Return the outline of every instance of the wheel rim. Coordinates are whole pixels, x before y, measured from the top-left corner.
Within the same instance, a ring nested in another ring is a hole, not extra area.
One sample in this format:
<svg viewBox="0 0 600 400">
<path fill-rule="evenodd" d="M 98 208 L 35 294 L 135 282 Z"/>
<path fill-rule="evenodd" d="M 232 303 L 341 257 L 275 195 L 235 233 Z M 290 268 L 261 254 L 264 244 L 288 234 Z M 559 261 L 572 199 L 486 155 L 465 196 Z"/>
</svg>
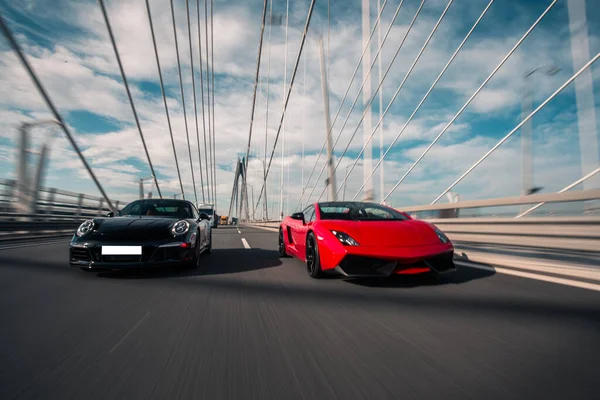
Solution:
<svg viewBox="0 0 600 400">
<path fill-rule="evenodd" d="M 284 251 L 283 231 L 281 230 L 280 230 L 279 235 L 279 251 L 282 255 Z"/>
<path fill-rule="evenodd" d="M 309 238 L 307 242 L 307 246 L 306 259 L 308 271 L 311 273 L 313 273 L 315 266 L 315 259 L 316 257 L 314 245 L 312 238 Z"/>
</svg>

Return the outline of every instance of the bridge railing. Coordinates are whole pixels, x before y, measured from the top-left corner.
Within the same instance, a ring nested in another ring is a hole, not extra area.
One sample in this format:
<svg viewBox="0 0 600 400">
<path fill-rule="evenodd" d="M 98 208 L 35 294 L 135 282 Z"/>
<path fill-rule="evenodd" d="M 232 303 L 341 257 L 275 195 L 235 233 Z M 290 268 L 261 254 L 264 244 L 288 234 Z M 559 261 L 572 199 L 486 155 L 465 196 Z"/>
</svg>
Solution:
<svg viewBox="0 0 600 400">
<path fill-rule="evenodd" d="M 34 194 L 26 187 L 19 185 L 17 181 L 12 180 L 0 179 L 0 241 L 19 240 L 25 237 L 39 238 L 60 236 L 72 234 L 83 220 L 106 215 L 110 210 L 103 198 L 80 193 L 71 192 L 55 188 L 41 188 L 38 193 Z M 124 202 L 114 201 L 114 205 L 118 208 Z"/>
<path fill-rule="evenodd" d="M 102 197 L 92 196 L 86 194 L 67 191 L 55 188 L 42 187 L 35 195 L 36 199 L 31 199 L 34 195 L 29 188 L 20 186 L 17 181 L 13 180 L 0 179 L 0 213 L 7 214 L 22 214 L 22 218 L 28 218 L 28 214 L 41 216 L 46 215 L 84 217 L 82 218 L 100 216 L 104 215 L 110 211 L 107 203 Z M 118 209 L 120 204 L 124 202 L 115 201 L 115 205 Z"/>
</svg>

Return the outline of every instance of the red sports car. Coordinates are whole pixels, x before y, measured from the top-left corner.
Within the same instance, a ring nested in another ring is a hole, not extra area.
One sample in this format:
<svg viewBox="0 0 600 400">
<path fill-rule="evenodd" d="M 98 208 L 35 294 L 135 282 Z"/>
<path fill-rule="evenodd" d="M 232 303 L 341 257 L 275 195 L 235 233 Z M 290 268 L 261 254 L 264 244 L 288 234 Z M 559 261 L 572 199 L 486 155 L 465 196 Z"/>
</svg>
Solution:
<svg viewBox="0 0 600 400">
<path fill-rule="evenodd" d="M 415 274 L 433 271 L 444 272 L 455 269 L 453 258 L 454 249 L 452 244 L 445 234 L 433 225 L 424 221 L 415 220 L 406 214 L 376 203 L 339 201 L 317 203 L 309 206 L 304 210 L 282 220 L 279 231 L 279 251 L 281 256 L 289 255 L 305 261 L 309 275 L 314 278 L 319 278 L 325 273 L 337 273 L 347 277 L 388 276 L 395 274 Z"/>
</svg>

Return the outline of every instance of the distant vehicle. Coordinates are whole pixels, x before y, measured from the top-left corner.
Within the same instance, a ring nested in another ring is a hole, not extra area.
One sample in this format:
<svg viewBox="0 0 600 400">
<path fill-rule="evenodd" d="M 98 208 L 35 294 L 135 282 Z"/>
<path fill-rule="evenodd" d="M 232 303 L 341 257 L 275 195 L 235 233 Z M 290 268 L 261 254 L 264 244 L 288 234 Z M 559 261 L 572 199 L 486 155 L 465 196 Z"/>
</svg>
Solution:
<svg viewBox="0 0 600 400">
<path fill-rule="evenodd" d="M 210 253 L 212 248 L 212 231 L 207 213 L 199 213 L 192 203 L 182 200 L 145 199 L 133 201 L 114 216 L 112 212 L 105 218 L 96 218 L 85 221 L 80 225 L 71 241 L 69 258 L 71 266 L 80 268 L 85 271 L 101 269 L 120 269 L 156 266 L 183 266 L 196 269 L 200 264 L 202 253 Z"/>
<path fill-rule="evenodd" d="M 201 213 L 205 213 L 209 216 L 209 220 L 211 225 L 213 228 L 218 228 L 219 216 L 215 213 L 213 204 L 200 204 L 202 205 L 198 205 L 198 211 Z"/>
<path fill-rule="evenodd" d="M 221 216 L 220 221 L 220 225 L 228 225 L 228 217 L 226 216 Z"/>
<path fill-rule="evenodd" d="M 445 234 L 433 225 L 424 221 L 412 219 L 409 215 L 375 203 L 361 202 L 324 202 L 311 205 L 304 210 L 282 220 L 279 231 L 279 252 L 281 256 L 289 255 L 304 261 L 309 275 L 314 278 L 322 277 L 326 273 L 339 274 L 346 277 L 389 276 L 396 274 L 417 274 L 433 271 L 439 273 L 455 269 L 453 258 L 454 249 L 451 242 Z"/>
</svg>

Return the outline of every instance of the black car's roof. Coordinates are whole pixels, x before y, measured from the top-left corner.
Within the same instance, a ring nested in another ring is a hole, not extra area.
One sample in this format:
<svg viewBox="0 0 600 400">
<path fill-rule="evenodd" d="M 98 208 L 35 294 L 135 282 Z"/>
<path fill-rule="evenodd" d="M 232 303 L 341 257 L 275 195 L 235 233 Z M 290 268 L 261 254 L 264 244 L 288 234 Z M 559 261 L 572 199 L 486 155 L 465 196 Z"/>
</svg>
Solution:
<svg viewBox="0 0 600 400">
<path fill-rule="evenodd" d="M 190 201 L 181 199 L 138 199 L 140 200 L 135 200 L 128 204 L 137 203 L 142 203 L 147 204 L 151 203 L 156 204 L 167 204 L 171 205 L 182 204 L 194 205 Z"/>
</svg>

